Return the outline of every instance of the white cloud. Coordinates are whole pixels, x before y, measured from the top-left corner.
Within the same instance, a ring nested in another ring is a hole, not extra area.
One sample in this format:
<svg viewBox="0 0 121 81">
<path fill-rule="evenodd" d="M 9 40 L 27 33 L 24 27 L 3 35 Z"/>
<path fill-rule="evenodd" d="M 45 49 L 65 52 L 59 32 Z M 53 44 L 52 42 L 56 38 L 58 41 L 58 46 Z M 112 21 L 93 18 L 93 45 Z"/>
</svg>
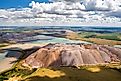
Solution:
<svg viewBox="0 0 121 81">
<path fill-rule="evenodd" d="M 107 16 L 112 16 L 116 17 L 121 18 L 121 9 L 113 11 L 112 11 L 108 13 L 107 12 Z"/>
<path fill-rule="evenodd" d="M 80 0 L 50 0 L 48 1 L 57 2 L 80 2 Z"/>
<path fill-rule="evenodd" d="M 46 21 L 50 23 L 58 22 L 64 23 L 68 22 L 73 23 L 84 23 L 86 22 L 95 23 L 99 22 L 97 23 L 121 23 L 121 9 L 120 4 L 121 6 L 120 0 L 86 0 L 50 0 L 54 2 L 50 3 L 40 3 L 32 1 L 33 2 L 29 4 L 30 8 L 26 8 L 16 9 L 15 8 L 9 9 L 0 9 L 0 26 L 3 21 L 4 21 L 4 25 L 6 23 L 12 24 L 11 23 L 15 24 L 22 23 L 25 25 L 26 23 L 31 25 L 36 24 L 44 24 L 40 22 L 46 22 Z"/>
</svg>

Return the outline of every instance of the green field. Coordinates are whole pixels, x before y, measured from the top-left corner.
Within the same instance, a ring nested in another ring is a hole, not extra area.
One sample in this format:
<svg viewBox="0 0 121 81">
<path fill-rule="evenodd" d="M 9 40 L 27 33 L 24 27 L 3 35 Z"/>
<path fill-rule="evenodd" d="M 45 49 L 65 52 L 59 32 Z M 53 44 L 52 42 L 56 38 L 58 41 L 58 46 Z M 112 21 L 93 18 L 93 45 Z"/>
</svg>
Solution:
<svg viewBox="0 0 121 81">
<path fill-rule="evenodd" d="M 86 32 L 82 31 L 84 32 L 79 32 L 78 35 L 79 36 L 75 38 L 75 39 L 89 42 L 97 44 L 106 45 L 121 45 L 121 33 L 115 33 L 117 32 L 113 33 L 102 33 L 90 32 Z M 70 36 L 70 38 L 71 38 L 71 37 Z"/>
<path fill-rule="evenodd" d="M 16 68 L 12 69 L 0 74 L 0 81 L 10 78 L 9 79 L 8 81 L 14 81 L 14 79 L 18 79 L 20 81 L 120 81 L 121 79 L 121 68 L 111 68 L 103 66 L 96 66 L 86 67 L 82 66 L 82 67 L 79 68 L 81 69 L 74 67 L 56 67 L 40 68 L 31 70 L 27 69 L 20 69 Z M 10 79 L 11 77 L 11 80 Z"/>
<path fill-rule="evenodd" d="M 111 40 L 121 41 L 121 34 L 119 33 L 106 33 L 108 34 L 103 33 L 105 34 L 101 33 L 103 34 L 92 32 L 82 32 L 78 34 L 80 35 L 79 36 L 83 38 L 98 38 L 102 39 Z"/>
</svg>

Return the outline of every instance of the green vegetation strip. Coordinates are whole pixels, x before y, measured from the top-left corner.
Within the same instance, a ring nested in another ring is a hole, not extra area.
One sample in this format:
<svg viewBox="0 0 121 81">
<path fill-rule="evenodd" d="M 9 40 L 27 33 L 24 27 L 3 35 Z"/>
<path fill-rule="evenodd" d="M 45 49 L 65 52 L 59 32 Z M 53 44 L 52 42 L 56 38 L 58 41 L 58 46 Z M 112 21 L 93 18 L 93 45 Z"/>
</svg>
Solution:
<svg viewBox="0 0 121 81">
<path fill-rule="evenodd" d="M 54 67 L 42 68 L 34 69 L 30 70 L 29 68 L 23 68 L 15 67 L 0 74 L 0 81 L 4 80 L 8 80 L 11 77 L 18 77 L 20 76 L 24 79 L 21 81 L 64 81 L 62 80 L 69 81 L 120 81 L 121 79 L 121 68 L 113 68 L 106 66 L 82 66 L 80 67 Z"/>
<path fill-rule="evenodd" d="M 121 41 L 121 38 L 118 37 L 121 37 L 121 34 L 119 33 L 109 33 L 107 34 L 103 33 L 105 34 L 101 33 L 89 32 L 82 32 L 78 34 L 80 35 L 79 36 L 83 38 L 98 38 L 102 39 L 111 40 Z"/>
</svg>

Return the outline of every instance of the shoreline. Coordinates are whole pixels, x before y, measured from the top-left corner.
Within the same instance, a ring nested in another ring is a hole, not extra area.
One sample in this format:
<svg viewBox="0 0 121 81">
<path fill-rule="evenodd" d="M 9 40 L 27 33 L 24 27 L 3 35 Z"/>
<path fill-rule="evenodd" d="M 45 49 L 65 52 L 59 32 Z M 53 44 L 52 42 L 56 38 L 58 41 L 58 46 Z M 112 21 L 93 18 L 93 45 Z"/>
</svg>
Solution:
<svg viewBox="0 0 121 81">
<path fill-rule="evenodd" d="M 24 44 L 14 44 L 4 47 L 0 48 L 0 49 L 4 49 L 15 48 L 19 48 L 23 50 L 28 49 L 35 47 L 41 47 L 47 45 L 49 43 L 41 44 L 36 43 L 38 44 L 26 43 Z"/>
<path fill-rule="evenodd" d="M 3 65 L 1 66 L 0 67 L 0 73 L 6 70 L 10 70 L 8 69 L 12 68 L 12 66 L 16 63 L 14 62 L 18 59 L 12 57 L 8 58 L 9 57 L 6 58 L 1 61 L 0 60 L 0 65 Z"/>
<path fill-rule="evenodd" d="M 0 60 L 0 73 L 1 73 L 7 70 L 11 69 L 18 59 L 17 60 L 18 56 L 18 55 L 15 57 L 5 57 L 4 59 Z M 35 47 L 41 47 L 47 44 L 32 44 L 26 43 L 28 44 L 15 44 L 4 47 L 0 48 L 3 49 L 8 49 L 15 48 L 19 48 L 23 50 L 29 49 Z"/>
</svg>

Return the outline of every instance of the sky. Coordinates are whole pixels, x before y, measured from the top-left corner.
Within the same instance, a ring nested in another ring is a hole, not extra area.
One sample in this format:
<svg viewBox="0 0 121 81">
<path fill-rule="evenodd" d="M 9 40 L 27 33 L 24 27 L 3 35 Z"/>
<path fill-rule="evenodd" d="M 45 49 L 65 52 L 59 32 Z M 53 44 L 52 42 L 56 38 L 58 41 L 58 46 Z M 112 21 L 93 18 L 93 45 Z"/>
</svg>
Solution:
<svg viewBox="0 0 121 81">
<path fill-rule="evenodd" d="M 48 25 L 46 26 L 65 25 L 101 25 L 117 26 L 121 26 L 121 0 L 0 0 L 0 26 L 7 26 L 5 25 L 14 26 L 43 26 Z"/>
<path fill-rule="evenodd" d="M 0 0 L 0 8 L 15 8 L 28 7 L 28 6 L 31 1 L 42 2 L 40 3 L 44 2 L 48 2 L 48 0 Z"/>
</svg>

